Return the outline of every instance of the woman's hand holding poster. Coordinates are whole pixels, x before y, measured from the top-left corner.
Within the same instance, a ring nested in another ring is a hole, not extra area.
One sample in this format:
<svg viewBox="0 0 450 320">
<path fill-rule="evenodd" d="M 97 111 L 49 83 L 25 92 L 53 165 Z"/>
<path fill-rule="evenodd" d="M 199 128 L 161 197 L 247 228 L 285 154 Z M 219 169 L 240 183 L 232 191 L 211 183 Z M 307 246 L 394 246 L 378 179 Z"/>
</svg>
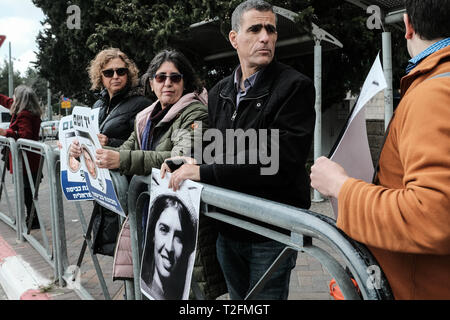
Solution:
<svg viewBox="0 0 450 320">
<path fill-rule="evenodd" d="M 87 187 L 93 199 L 97 201 L 102 206 L 120 215 L 126 216 L 121 206 L 113 186 L 110 174 L 108 169 L 98 168 L 96 164 L 96 150 L 102 148 L 97 136 L 99 132 L 98 119 L 98 110 L 84 107 L 74 107 L 72 114 L 73 115 L 65 118 L 72 118 L 73 129 L 82 151 L 80 161 Z M 63 147 L 61 153 L 67 154 L 70 144 L 62 143 Z M 63 137 L 62 133 L 60 128 L 60 137 Z"/>
</svg>

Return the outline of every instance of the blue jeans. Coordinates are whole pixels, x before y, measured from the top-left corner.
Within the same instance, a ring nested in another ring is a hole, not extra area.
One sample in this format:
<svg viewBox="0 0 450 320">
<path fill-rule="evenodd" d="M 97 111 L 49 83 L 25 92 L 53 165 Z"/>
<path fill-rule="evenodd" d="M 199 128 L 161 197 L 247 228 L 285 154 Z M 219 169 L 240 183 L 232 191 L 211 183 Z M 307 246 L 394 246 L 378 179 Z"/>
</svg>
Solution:
<svg viewBox="0 0 450 320">
<path fill-rule="evenodd" d="M 231 300 L 243 300 L 250 291 L 263 275 L 285 247 L 285 245 L 275 241 L 271 240 L 259 243 L 255 243 L 236 241 L 219 234 L 216 245 L 218 260 L 223 272 Z M 265 284 L 261 291 L 255 295 L 252 299 L 259 300 L 285 300 L 288 298 L 291 270 L 295 267 L 297 256 L 297 251 L 291 251 L 288 256 L 277 268 Z"/>
</svg>

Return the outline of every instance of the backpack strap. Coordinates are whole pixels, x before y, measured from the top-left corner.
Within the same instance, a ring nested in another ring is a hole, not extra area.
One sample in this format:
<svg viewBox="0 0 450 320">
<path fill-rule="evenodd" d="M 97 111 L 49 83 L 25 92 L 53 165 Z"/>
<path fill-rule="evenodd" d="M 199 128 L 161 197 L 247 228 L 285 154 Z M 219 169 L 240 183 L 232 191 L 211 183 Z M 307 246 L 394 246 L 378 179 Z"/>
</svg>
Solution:
<svg viewBox="0 0 450 320">
<path fill-rule="evenodd" d="M 446 72 L 448 73 L 443 73 L 435 76 L 427 80 L 437 79 L 436 78 L 450 77 L 450 72 Z"/>
</svg>

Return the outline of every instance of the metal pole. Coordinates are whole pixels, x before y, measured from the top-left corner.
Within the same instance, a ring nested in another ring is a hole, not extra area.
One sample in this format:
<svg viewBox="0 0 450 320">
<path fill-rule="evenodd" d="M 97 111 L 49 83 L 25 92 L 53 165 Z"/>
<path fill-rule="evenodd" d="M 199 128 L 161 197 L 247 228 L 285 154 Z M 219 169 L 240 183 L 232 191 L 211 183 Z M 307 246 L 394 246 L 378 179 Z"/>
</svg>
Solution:
<svg viewBox="0 0 450 320">
<path fill-rule="evenodd" d="M 52 112 L 51 97 L 51 93 L 50 84 L 48 80 L 47 82 L 47 110 L 48 116 L 47 114 L 48 121 L 51 121 L 52 119 Z"/>
<path fill-rule="evenodd" d="M 321 111 L 322 103 L 322 48 L 320 42 L 320 40 L 316 40 L 316 44 L 314 48 L 314 82 L 316 93 L 315 107 L 316 115 L 316 119 L 314 137 L 314 161 L 322 155 L 322 109 Z M 313 202 L 320 202 L 324 200 L 321 195 L 318 191 L 314 190 Z"/>
<path fill-rule="evenodd" d="M 384 92 L 385 100 L 385 131 L 391 119 L 393 114 L 393 84 L 392 55 L 391 36 L 391 32 L 386 32 L 386 31 L 382 33 L 383 58 L 383 66 L 385 78 L 387 83 L 387 87 Z"/>
<path fill-rule="evenodd" d="M 9 42 L 9 68 L 8 79 L 9 93 L 9 97 L 13 98 L 13 67 L 11 55 L 11 42 Z"/>
</svg>

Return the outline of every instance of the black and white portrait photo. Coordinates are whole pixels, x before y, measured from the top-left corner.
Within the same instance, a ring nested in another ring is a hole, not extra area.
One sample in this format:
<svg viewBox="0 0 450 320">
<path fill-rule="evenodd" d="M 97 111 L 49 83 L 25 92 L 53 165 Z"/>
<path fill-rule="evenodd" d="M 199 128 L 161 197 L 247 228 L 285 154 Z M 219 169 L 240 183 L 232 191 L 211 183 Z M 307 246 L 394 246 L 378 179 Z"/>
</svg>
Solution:
<svg viewBox="0 0 450 320">
<path fill-rule="evenodd" d="M 168 178 L 161 180 L 159 176 L 159 170 L 153 170 L 152 175 L 151 196 L 148 214 L 146 221 L 146 230 L 141 269 L 141 290 L 149 299 L 162 300 L 173 300 L 188 299 L 194 261 L 198 228 L 198 222 L 201 188 L 198 184 L 187 181 L 179 191 L 174 192 L 167 188 Z"/>
</svg>

